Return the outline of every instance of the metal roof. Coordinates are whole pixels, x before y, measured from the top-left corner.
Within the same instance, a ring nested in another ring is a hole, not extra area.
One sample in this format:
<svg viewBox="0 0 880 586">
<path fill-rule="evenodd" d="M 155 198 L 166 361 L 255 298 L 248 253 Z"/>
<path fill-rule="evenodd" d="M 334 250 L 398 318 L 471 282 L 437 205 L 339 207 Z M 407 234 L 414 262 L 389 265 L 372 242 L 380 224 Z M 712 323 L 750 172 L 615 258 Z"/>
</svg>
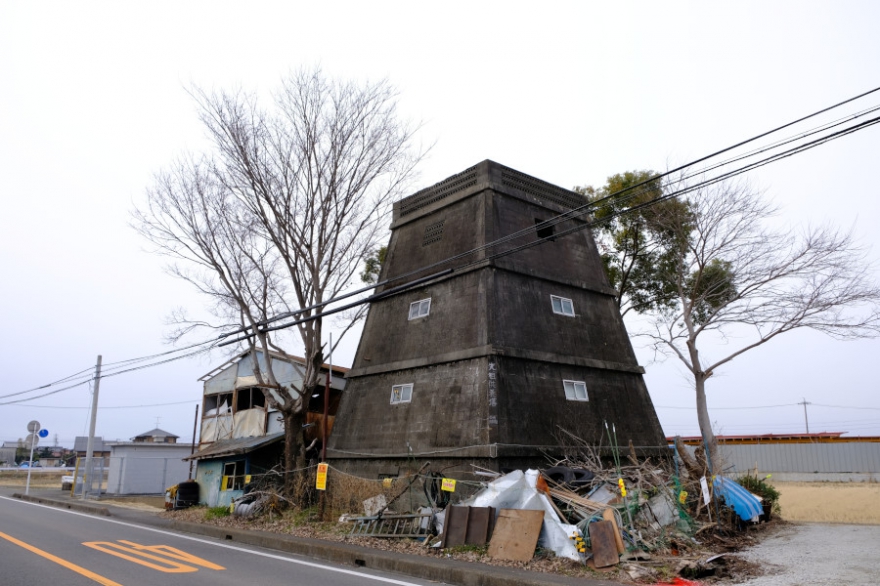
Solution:
<svg viewBox="0 0 880 586">
<path fill-rule="evenodd" d="M 284 438 L 284 431 L 269 435 L 220 441 L 214 442 L 205 448 L 186 458 L 183 460 L 195 460 L 219 458 L 232 455 L 239 455 L 246 454 L 255 450 L 275 443 Z"/>
</svg>

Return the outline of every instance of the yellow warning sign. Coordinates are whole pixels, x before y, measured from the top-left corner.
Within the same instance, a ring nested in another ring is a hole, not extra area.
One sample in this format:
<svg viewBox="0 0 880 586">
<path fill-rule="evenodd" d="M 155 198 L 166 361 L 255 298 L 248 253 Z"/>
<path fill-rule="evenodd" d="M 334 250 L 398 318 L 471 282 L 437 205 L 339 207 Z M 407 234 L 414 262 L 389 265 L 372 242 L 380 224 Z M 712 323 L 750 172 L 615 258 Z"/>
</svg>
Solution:
<svg viewBox="0 0 880 586">
<path fill-rule="evenodd" d="M 328 469 L 328 464 L 323 463 L 318 464 L 316 479 L 316 490 L 326 490 L 326 486 Z"/>
<path fill-rule="evenodd" d="M 455 492 L 456 480 L 448 478 L 443 478 L 441 484 L 441 491 Z"/>
</svg>

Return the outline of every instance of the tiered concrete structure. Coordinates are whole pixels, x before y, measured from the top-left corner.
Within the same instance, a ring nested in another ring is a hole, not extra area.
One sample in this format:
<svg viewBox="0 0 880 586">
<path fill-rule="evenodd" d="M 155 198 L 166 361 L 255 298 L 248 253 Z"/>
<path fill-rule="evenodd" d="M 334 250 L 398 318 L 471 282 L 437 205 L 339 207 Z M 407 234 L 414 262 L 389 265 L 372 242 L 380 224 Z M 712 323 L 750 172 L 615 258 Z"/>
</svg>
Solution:
<svg viewBox="0 0 880 586">
<path fill-rule="evenodd" d="M 395 204 L 389 249 L 380 279 L 390 281 L 385 288 L 450 267 L 453 272 L 371 305 L 327 453 L 332 465 L 366 476 L 393 474 L 411 458 L 431 460 L 433 469 L 460 464 L 459 472 L 469 472 L 471 463 L 494 469 L 545 464 L 545 451 L 556 452 L 562 427 L 597 445 L 605 435 L 604 421 L 615 422 L 620 443 L 659 447 L 665 441 L 633 351 L 589 228 L 566 232 L 584 224 L 585 218 L 569 219 L 552 227 L 537 224 L 586 203 L 582 196 L 487 160 Z M 520 235 L 500 245 L 479 248 L 512 233 Z M 543 243 L 514 252 L 518 247 L 537 240 Z M 480 251 L 460 258 L 454 257 L 473 249 Z"/>
</svg>

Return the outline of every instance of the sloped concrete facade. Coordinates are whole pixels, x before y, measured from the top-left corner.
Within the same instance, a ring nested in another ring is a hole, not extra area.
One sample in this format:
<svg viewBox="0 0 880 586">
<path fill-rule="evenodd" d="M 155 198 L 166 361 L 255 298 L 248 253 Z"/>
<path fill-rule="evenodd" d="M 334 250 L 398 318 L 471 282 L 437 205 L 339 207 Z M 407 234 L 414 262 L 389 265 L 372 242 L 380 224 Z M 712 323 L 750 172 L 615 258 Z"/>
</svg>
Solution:
<svg viewBox="0 0 880 586">
<path fill-rule="evenodd" d="M 604 421 L 616 424 L 619 443 L 660 448 L 664 438 L 614 298 L 614 291 L 608 286 L 594 240 L 583 218 L 567 219 L 552 227 L 537 224 L 586 203 L 582 196 L 486 160 L 476 166 L 396 203 L 388 252 L 380 280 L 389 280 L 384 289 L 449 268 L 453 272 L 371 305 L 327 455 L 333 465 L 368 476 L 392 474 L 413 459 L 431 460 L 433 470 L 451 466 L 469 472 L 471 462 L 494 470 L 545 463 L 545 453 L 558 451 L 560 426 L 596 444 L 603 443 Z M 563 381 L 583 383 L 587 397 L 567 398 Z M 412 385 L 410 400 L 393 402 L 392 389 L 396 385 Z M 554 312 L 551 296 L 570 301 L 573 316 Z M 411 318 L 411 305 L 430 298 L 428 315 Z M 508 234 L 516 236 L 497 246 L 480 248 Z M 539 245 L 519 249 L 539 239 Z"/>
</svg>

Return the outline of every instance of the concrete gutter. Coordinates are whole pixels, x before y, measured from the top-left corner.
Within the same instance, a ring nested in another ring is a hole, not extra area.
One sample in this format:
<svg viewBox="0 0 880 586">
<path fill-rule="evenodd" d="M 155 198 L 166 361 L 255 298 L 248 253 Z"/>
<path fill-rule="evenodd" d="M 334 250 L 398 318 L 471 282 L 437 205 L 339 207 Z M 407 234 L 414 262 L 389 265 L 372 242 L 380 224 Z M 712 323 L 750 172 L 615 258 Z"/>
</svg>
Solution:
<svg viewBox="0 0 880 586">
<path fill-rule="evenodd" d="M 621 586 L 618 582 L 567 577 L 554 574 L 537 573 L 514 568 L 491 566 L 474 562 L 466 562 L 449 558 L 422 556 L 374 549 L 357 545 L 306 538 L 270 532 L 227 528 L 204 524 L 165 520 L 151 513 L 136 513 L 126 509 L 120 516 L 145 524 L 240 544 L 254 546 L 347 566 L 366 568 L 449 584 L 464 586 Z M 104 516 L 114 516 L 108 508 L 79 502 L 22 495 L 16 492 L 13 497 L 33 502 Z"/>
</svg>

